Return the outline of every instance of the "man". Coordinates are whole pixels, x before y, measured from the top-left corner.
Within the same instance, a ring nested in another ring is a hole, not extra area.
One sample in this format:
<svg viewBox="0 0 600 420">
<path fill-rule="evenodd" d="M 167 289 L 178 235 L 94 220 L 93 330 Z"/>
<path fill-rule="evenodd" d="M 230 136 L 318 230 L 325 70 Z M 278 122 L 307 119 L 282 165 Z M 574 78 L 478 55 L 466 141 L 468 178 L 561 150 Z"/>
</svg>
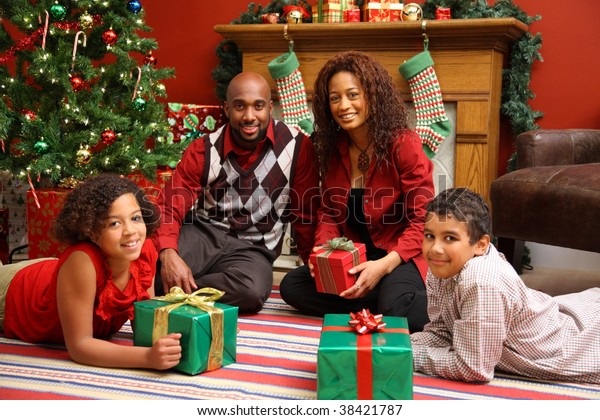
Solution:
<svg viewBox="0 0 600 420">
<path fill-rule="evenodd" d="M 271 118 L 273 106 L 269 84 L 262 76 L 251 72 L 243 72 L 234 77 L 228 86 L 224 110 L 230 122 L 211 134 L 197 139 L 188 146 L 170 181 L 160 195 L 158 203 L 162 212 L 162 224 L 153 237 L 159 256 L 156 285 L 156 294 L 163 294 L 174 286 L 180 286 L 187 294 L 200 287 L 212 287 L 226 292 L 220 302 L 240 307 L 240 312 L 256 312 L 261 309 L 272 288 L 272 263 L 279 256 L 287 221 L 293 224 L 300 256 L 306 261 L 313 245 L 316 210 L 318 203 L 318 176 L 315 151 L 310 139 L 297 130 Z"/>
</svg>

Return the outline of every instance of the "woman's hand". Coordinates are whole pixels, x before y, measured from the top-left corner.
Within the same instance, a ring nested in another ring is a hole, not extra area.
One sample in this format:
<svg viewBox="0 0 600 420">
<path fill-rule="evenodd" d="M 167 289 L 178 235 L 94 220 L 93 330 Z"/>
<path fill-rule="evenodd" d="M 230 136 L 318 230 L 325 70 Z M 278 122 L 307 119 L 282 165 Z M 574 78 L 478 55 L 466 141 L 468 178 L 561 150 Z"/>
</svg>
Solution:
<svg viewBox="0 0 600 420">
<path fill-rule="evenodd" d="M 340 294 L 340 296 L 349 299 L 357 299 L 365 296 L 376 287 L 382 277 L 388 274 L 394 269 L 401 264 L 402 260 L 396 251 L 392 251 L 384 257 L 377 260 L 363 262 L 347 271 L 352 275 L 359 274 L 357 279 L 354 285 Z"/>
<path fill-rule="evenodd" d="M 310 274 L 314 279 L 315 277 L 315 273 L 314 269 L 316 268 L 314 266 L 309 260 L 308 265 Z M 316 252 L 324 247 L 321 246 L 316 246 L 312 248 L 312 253 L 316 253 Z"/>
<path fill-rule="evenodd" d="M 182 350 L 180 344 L 181 333 L 171 333 L 157 340 L 153 345 L 150 351 L 150 366 L 155 369 L 159 370 L 163 370 L 171 368 L 177 365 L 181 358 L 181 354 Z"/>
</svg>

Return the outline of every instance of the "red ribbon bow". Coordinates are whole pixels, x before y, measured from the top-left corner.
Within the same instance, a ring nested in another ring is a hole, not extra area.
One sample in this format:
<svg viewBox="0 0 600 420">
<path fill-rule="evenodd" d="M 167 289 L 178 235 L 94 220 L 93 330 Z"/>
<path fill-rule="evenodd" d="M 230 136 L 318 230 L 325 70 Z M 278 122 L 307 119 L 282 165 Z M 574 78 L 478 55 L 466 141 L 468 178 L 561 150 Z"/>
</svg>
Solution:
<svg viewBox="0 0 600 420">
<path fill-rule="evenodd" d="M 382 321 L 384 316 L 381 314 L 375 315 L 371 314 L 368 309 L 364 309 L 356 313 L 350 313 L 351 320 L 348 321 L 349 325 L 355 329 L 357 333 L 361 334 L 365 334 L 369 332 L 379 331 L 385 327 L 386 323 Z"/>
</svg>

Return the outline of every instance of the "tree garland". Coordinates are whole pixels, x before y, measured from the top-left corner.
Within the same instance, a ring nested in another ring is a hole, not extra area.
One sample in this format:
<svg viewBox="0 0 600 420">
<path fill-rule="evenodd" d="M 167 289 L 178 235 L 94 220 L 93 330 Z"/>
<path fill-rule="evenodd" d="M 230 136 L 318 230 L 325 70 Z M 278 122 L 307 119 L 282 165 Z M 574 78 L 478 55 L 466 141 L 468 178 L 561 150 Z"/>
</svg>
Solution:
<svg viewBox="0 0 600 420">
<path fill-rule="evenodd" d="M 535 122 L 543 113 L 533 110 L 528 101 L 536 96 L 529 88 L 531 77 L 531 67 L 535 60 L 543 61 L 539 52 L 542 42 L 541 35 L 527 32 L 512 45 L 508 68 L 503 70 L 503 84 L 501 102 L 501 112 L 510 121 L 513 138 L 523 132 L 539 128 Z M 422 6 L 424 19 L 434 20 L 437 6 L 451 8 L 452 19 L 513 17 L 527 25 L 539 20 L 540 16 L 529 16 L 510 0 L 497 0 L 492 6 L 485 0 L 425 0 Z M 234 42 L 226 40 L 217 45 L 216 53 L 221 62 L 212 72 L 213 79 L 217 82 L 216 94 L 220 100 L 224 100 L 227 85 L 234 76 L 242 71 L 242 56 Z M 246 12 L 242 13 L 232 24 L 262 24 L 262 14 L 279 12 L 281 24 L 285 22 L 283 16 L 283 7 L 289 5 L 299 5 L 311 12 L 311 7 L 303 0 L 275 0 L 266 6 L 250 3 Z M 516 161 L 514 153 L 508 163 L 508 171 L 514 170 Z M 354 2 L 360 6 L 364 0 Z M 305 21 L 312 22 L 311 18 Z"/>
</svg>

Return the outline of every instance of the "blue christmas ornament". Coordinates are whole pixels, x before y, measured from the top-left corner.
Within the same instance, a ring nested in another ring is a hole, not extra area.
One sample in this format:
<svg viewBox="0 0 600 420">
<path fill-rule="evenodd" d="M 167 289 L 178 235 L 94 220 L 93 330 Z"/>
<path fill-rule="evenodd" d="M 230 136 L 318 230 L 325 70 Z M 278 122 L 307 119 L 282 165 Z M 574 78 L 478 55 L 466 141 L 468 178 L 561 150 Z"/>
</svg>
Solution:
<svg viewBox="0 0 600 420">
<path fill-rule="evenodd" d="M 141 11 L 142 7 L 141 3 L 137 0 L 130 0 L 127 4 L 127 9 L 131 12 L 135 14 L 139 13 Z"/>
</svg>

